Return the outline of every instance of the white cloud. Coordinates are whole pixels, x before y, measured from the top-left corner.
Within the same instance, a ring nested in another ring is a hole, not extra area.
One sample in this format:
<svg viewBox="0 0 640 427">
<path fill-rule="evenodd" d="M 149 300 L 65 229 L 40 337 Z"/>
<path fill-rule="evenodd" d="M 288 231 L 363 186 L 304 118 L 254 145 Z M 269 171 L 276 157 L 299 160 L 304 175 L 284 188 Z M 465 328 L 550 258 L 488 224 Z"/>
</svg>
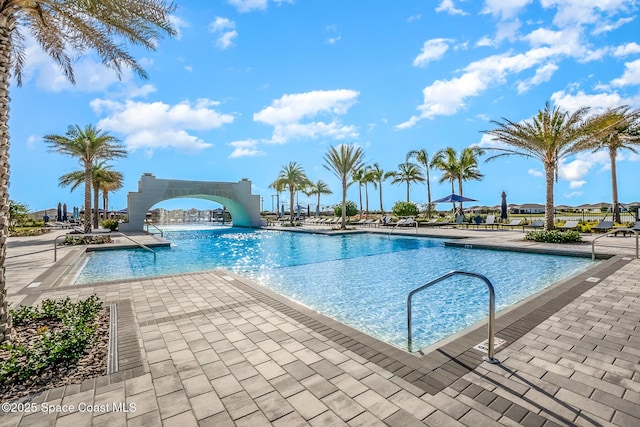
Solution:
<svg viewBox="0 0 640 427">
<path fill-rule="evenodd" d="M 291 139 L 308 138 L 317 138 L 323 136 L 339 139 L 358 136 L 357 129 L 353 126 L 342 126 L 334 116 L 346 114 L 349 108 L 356 103 L 359 92 L 351 90 L 341 89 L 342 90 L 315 91 L 304 93 L 285 95 L 279 99 L 274 100 L 271 105 L 253 115 L 254 121 L 264 123 L 274 127 L 272 142 L 277 143 L 284 143 Z M 313 119 L 317 116 L 323 114 L 333 115 L 333 119 L 329 123 L 311 120 L 307 122 L 302 122 L 306 119 Z"/>
<path fill-rule="evenodd" d="M 454 4 L 453 0 L 442 0 L 441 2 L 435 10 L 437 12 L 445 12 L 451 15 L 467 15 L 467 13 L 460 9 L 457 9 Z"/>
<path fill-rule="evenodd" d="M 583 107 L 592 107 L 592 113 L 597 113 L 605 110 L 608 108 L 614 108 L 621 105 L 627 105 L 631 102 L 626 100 L 616 93 L 609 93 L 587 94 L 583 91 L 579 91 L 575 94 L 568 93 L 564 91 L 557 91 L 550 96 L 555 105 L 563 110 L 571 112 Z"/>
<path fill-rule="evenodd" d="M 581 180 L 577 181 L 571 181 L 569 185 L 570 190 L 571 189 L 575 189 L 583 187 L 583 186 L 588 182 L 584 180 Z"/>
<path fill-rule="evenodd" d="M 36 143 L 41 140 L 41 138 L 36 136 L 37 135 L 30 135 L 27 139 L 27 148 L 30 150 L 32 150 L 36 148 Z"/>
<path fill-rule="evenodd" d="M 536 177 L 543 177 L 544 175 L 543 171 L 536 169 L 530 169 L 526 172 L 530 175 Z"/>
<path fill-rule="evenodd" d="M 477 47 L 482 47 L 493 46 L 494 42 L 495 41 L 486 36 L 484 36 L 477 41 L 475 45 Z"/>
<path fill-rule="evenodd" d="M 550 80 L 552 76 L 559 67 L 553 63 L 549 63 L 542 66 L 537 69 L 535 75 L 531 78 L 519 83 L 518 86 L 518 93 L 523 93 L 527 91 L 532 87 L 548 81 Z"/>
<path fill-rule="evenodd" d="M 235 7 L 240 13 L 249 12 L 253 10 L 265 10 L 267 7 L 267 0 L 227 0 L 227 3 Z"/>
<path fill-rule="evenodd" d="M 587 24 L 592 24 L 604 21 L 606 17 L 611 16 L 618 12 L 623 12 L 633 9 L 635 1 L 631 0 L 541 0 L 540 2 L 543 8 L 548 9 L 555 8 L 557 11 L 552 22 L 559 27 L 564 27 L 576 24 L 580 25 Z"/>
<path fill-rule="evenodd" d="M 572 191 L 574 192 L 566 193 L 563 195 L 567 198 L 579 197 L 585 193 L 582 191 Z"/>
<path fill-rule="evenodd" d="M 213 22 L 209 26 L 209 31 L 217 35 L 217 39 L 215 40 L 215 44 L 219 49 L 224 50 L 232 46 L 233 46 L 234 40 L 238 35 L 237 31 L 235 29 L 235 22 L 230 20 L 227 18 L 217 16 Z"/>
<path fill-rule="evenodd" d="M 264 151 L 259 150 L 256 148 L 260 141 L 250 139 L 246 140 L 234 141 L 228 144 L 235 148 L 229 156 L 229 158 L 249 157 L 265 155 Z"/>
<path fill-rule="evenodd" d="M 104 130 L 120 133 L 125 135 L 124 141 L 128 148 L 133 151 L 140 149 L 150 152 L 159 148 L 171 148 L 187 152 L 196 152 L 213 145 L 196 136 L 189 134 L 186 130 L 205 131 L 217 128 L 234 121 L 234 116 L 217 112 L 213 107 L 217 107 L 220 103 L 206 99 L 200 99 L 193 103 L 186 101 L 173 105 L 157 102 L 148 103 L 129 100 L 124 103 L 105 99 L 95 99 L 89 104 L 97 114 L 107 113 L 107 117 L 100 120 L 97 126 Z"/>
<path fill-rule="evenodd" d="M 326 43 L 332 45 L 341 40 L 341 36 L 337 36 L 335 37 L 329 37 L 326 41 Z"/>
<path fill-rule="evenodd" d="M 417 15 L 410 16 L 407 20 L 408 23 L 419 21 L 421 18 L 421 14 L 415 14 Z"/>
<path fill-rule="evenodd" d="M 189 26 L 188 23 L 181 18 L 175 15 L 170 15 L 169 17 L 169 21 L 173 26 L 176 30 L 176 39 L 180 40 L 182 35 L 181 29 L 183 28 L 187 28 Z"/>
<path fill-rule="evenodd" d="M 449 43 L 454 40 L 442 38 L 437 38 L 425 41 L 420 54 L 414 59 L 413 64 L 415 66 L 422 67 L 428 64 L 429 62 L 441 59 L 449 47 Z"/>
<path fill-rule="evenodd" d="M 634 42 L 621 45 L 615 48 L 613 55 L 617 57 L 622 57 L 626 56 L 640 53 L 640 45 Z"/>
<path fill-rule="evenodd" d="M 640 59 L 632 62 L 625 63 L 625 70 L 622 76 L 611 81 L 611 85 L 615 87 L 619 87 L 631 85 L 636 85 L 640 84 Z"/>
<path fill-rule="evenodd" d="M 482 13 L 488 13 L 499 17 L 504 20 L 506 20 L 518 15 L 519 12 L 526 7 L 526 5 L 533 0 L 485 0 L 485 6 Z"/>
<path fill-rule="evenodd" d="M 602 21 L 597 23 L 595 28 L 592 33 L 594 35 L 598 35 L 602 33 L 609 32 L 613 31 L 622 26 L 633 21 L 635 17 L 628 17 L 626 18 L 621 18 L 614 22 Z"/>
</svg>

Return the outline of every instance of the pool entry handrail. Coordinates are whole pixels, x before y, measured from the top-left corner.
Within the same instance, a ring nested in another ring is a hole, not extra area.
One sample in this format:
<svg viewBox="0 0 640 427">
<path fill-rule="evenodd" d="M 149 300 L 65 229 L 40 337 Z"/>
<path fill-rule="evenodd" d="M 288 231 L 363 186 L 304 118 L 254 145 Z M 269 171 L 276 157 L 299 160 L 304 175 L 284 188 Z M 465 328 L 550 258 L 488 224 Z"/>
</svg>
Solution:
<svg viewBox="0 0 640 427">
<path fill-rule="evenodd" d="M 160 236 L 163 237 L 163 230 L 156 226 L 155 224 L 151 223 L 145 222 L 146 227 L 146 231 L 149 233 L 154 234 L 149 231 L 149 226 L 151 226 L 158 230 L 160 232 Z"/>
<path fill-rule="evenodd" d="M 436 284 L 453 276 L 458 275 L 473 277 L 480 279 L 486 284 L 489 290 L 489 308 L 488 331 L 487 355 L 483 356 L 483 360 L 493 364 L 499 363 L 498 359 L 494 358 L 494 334 L 495 312 L 495 293 L 493 285 L 487 277 L 477 273 L 457 270 L 453 270 L 413 290 L 408 294 L 407 301 L 407 316 L 408 338 L 408 351 L 412 352 L 412 298 L 415 294 L 424 290 Z"/>
<path fill-rule="evenodd" d="M 75 234 L 71 234 L 71 236 L 102 236 L 106 235 L 111 236 L 117 235 L 116 234 L 129 240 L 138 246 L 152 253 L 154 257 L 154 262 L 156 262 L 157 256 L 156 252 L 147 246 L 141 243 L 122 233 L 118 232 L 112 232 L 108 233 L 89 233 Z M 54 239 L 54 262 L 58 261 L 57 260 L 57 253 L 58 239 L 62 237 L 66 238 L 70 234 L 66 234 L 58 236 Z"/>
<path fill-rule="evenodd" d="M 413 221 L 407 226 L 411 226 L 410 227 L 415 225 L 415 233 L 418 234 L 418 225 L 419 225 L 417 221 L 413 220 L 413 217 L 408 217 L 405 219 L 401 220 L 397 222 L 389 232 L 388 235 L 389 236 L 394 232 L 397 227 L 403 225 L 407 225 L 406 222 L 409 218 Z"/>
<path fill-rule="evenodd" d="M 638 231 L 632 228 L 624 227 L 616 228 L 612 230 L 608 231 L 601 235 L 594 238 L 591 243 L 592 249 L 592 260 L 595 260 L 595 244 L 596 240 L 609 235 L 614 234 L 616 235 L 621 232 L 626 235 L 627 231 L 635 234 L 635 254 L 636 258 L 640 258 L 639 253 L 639 240 Z"/>
</svg>

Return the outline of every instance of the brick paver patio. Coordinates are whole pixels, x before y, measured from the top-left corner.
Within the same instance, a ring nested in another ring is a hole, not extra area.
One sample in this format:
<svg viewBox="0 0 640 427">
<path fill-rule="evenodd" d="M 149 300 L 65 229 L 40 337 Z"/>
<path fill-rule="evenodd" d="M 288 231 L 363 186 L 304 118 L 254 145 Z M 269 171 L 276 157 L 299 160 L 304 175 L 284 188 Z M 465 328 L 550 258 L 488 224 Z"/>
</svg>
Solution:
<svg viewBox="0 0 640 427">
<path fill-rule="evenodd" d="M 33 411 L 0 412 L 0 426 L 60 425 L 199 426 L 305 426 L 410 426 L 417 425 L 448 426 L 523 425 L 640 426 L 640 261 L 620 255 L 600 263 L 594 268 L 497 317 L 497 336 L 508 341 L 495 355 L 502 362 L 496 366 L 481 361 L 482 353 L 470 348 L 486 336 L 485 324 L 427 354 L 410 354 L 385 344 L 294 303 L 239 276 L 220 270 L 85 286 L 30 286 L 54 266 L 50 244 L 30 245 L 19 239 L 9 248 L 7 266 L 9 300 L 30 305 L 44 298 L 81 298 L 95 293 L 109 304 L 115 304 L 118 314 L 118 371 L 110 375 L 42 393 L 31 399 Z M 498 236 L 504 243 L 521 241 L 521 232 L 504 232 Z M 499 235 L 453 230 L 476 238 L 485 243 Z"/>
</svg>

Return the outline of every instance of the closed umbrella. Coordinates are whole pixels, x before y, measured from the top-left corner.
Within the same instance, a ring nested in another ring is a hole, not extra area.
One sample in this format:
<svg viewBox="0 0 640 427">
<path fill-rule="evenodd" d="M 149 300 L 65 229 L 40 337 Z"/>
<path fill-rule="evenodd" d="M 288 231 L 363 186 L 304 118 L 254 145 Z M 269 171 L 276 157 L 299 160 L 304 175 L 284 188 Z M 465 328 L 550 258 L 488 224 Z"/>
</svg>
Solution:
<svg viewBox="0 0 640 427">
<path fill-rule="evenodd" d="M 501 195 L 502 200 L 501 203 L 501 213 L 500 218 L 504 220 L 507 219 L 508 214 L 507 209 L 507 202 L 506 198 L 507 196 L 505 192 L 503 191 Z"/>
<path fill-rule="evenodd" d="M 67 203 L 63 204 L 62 213 L 62 221 L 67 222 L 68 218 L 67 205 L 65 204 Z"/>
<path fill-rule="evenodd" d="M 61 202 L 59 202 L 57 208 L 57 221 L 60 222 L 62 221 L 62 206 Z"/>
</svg>

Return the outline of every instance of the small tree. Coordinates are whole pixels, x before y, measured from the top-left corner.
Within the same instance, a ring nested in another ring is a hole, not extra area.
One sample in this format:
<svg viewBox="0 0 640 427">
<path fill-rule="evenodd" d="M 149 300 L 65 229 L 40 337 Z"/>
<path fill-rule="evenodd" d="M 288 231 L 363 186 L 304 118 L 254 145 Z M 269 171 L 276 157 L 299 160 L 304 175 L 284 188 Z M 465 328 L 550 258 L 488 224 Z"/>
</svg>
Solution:
<svg viewBox="0 0 640 427">
<path fill-rule="evenodd" d="M 345 202 L 346 210 L 345 209 L 346 214 L 345 217 L 350 217 L 355 216 L 358 212 L 358 208 L 355 202 L 349 200 Z M 342 204 L 337 204 L 334 208 L 334 214 L 337 216 L 342 217 Z"/>
<path fill-rule="evenodd" d="M 396 202 L 392 208 L 392 213 L 396 216 L 400 217 L 409 216 L 416 216 L 419 214 L 419 210 L 416 204 L 412 202 L 404 202 L 400 201 Z"/>
<path fill-rule="evenodd" d="M 29 209 L 27 205 L 19 202 L 10 201 L 9 212 L 9 227 L 10 231 L 15 231 L 16 226 L 21 226 L 27 221 Z"/>
</svg>

